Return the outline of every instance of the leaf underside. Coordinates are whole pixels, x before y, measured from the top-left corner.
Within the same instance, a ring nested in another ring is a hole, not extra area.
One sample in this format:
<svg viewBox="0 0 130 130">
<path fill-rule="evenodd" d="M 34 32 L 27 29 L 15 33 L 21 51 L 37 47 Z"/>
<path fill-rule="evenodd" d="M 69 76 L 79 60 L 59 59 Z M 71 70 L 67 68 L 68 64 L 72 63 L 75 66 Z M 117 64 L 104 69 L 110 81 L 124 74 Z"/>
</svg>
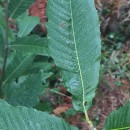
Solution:
<svg viewBox="0 0 130 130">
<path fill-rule="evenodd" d="M 75 108 L 75 109 L 83 111 L 89 107 L 95 94 L 96 87 L 98 82 L 99 75 L 100 61 L 100 53 L 101 49 L 100 40 L 100 36 L 99 21 L 96 10 L 94 6 L 94 1 L 92 0 L 57 0 L 49 0 L 48 3 L 47 11 L 48 21 L 47 26 L 49 42 L 49 49 L 50 47 L 52 57 L 53 57 L 56 64 L 58 66 L 62 69 L 63 78 L 65 82 L 65 84 L 68 90 L 72 93 L 73 99 L 73 104 Z"/>
<path fill-rule="evenodd" d="M 123 107 L 122 107 L 118 110 L 114 111 L 107 117 L 104 128 L 103 130 L 129 130 L 130 128 L 130 101 Z"/>
<path fill-rule="evenodd" d="M 78 130 L 77 128 L 70 125 L 64 121 L 64 120 L 53 115 L 49 115 L 49 114 L 45 112 L 41 112 L 31 108 L 21 107 L 15 107 L 11 106 L 4 101 L 2 100 L 0 100 L 0 129 L 11 130 Z"/>
</svg>

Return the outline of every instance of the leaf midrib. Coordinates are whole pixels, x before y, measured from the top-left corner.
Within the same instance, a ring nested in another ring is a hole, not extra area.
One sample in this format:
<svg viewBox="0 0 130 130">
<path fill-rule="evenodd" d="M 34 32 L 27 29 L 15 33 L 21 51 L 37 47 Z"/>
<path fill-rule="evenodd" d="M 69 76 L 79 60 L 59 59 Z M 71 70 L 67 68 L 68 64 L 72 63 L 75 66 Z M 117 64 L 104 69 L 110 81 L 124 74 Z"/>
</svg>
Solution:
<svg viewBox="0 0 130 130">
<path fill-rule="evenodd" d="M 26 45 L 22 44 L 20 45 L 8 45 L 11 47 L 31 47 L 36 48 L 36 47 L 40 49 L 41 51 L 41 48 L 46 48 L 41 46 L 42 45 L 38 46 L 37 44 L 37 46 L 31 45 Z"/>
<path fill-rule="evenodd" d="M 120 128 L 110 129 L 111 130 L 120 130 L 129 129 L 130 127 L 129 125 L 128 127 L 124 127 Z"/>
<path fill-rule="evenodd" d="M 16 71 L 18 69 L 19 69 L 22 64 L 25 64 L 23 63 L 27 60 L 25 59 L 29 59 L 27 58 L 31 56 L 30 55 L 26 57 L 25 58 L 13 71 L 5 80 L 3 83 L 3 85 L 6 84 L 6 83 L 10 78 Z"/>
<path fill-rule="evenodd" d="M 80 78 L 82 86 L 82 90 L 83 96 L 82 94 L 83 98 L 83 108 L 86 116 L 87 112 L 86 114 L 85 101 L 86 103 L 85 98 L 85 93 L 84 88 L 85 90 L 84 83 L 82 73 L 81 67 L 80 64 L 78 51 L 77 46 L 75 34 L 74 24 L 73 17 L 72 5 L 72 1 L 70 0 L 70 6 L 71 14 L 72 26 L 72 30 L 74 43 L 75 47 L 76 55 L 78 66 L 79 71 L 80 75 Z M 88 119 L 87 118 L 87 120 L 88 120 Z"/>
<path fill-rule="evenodd" d="M 21 0 L 21 1 L 16 8 L 12 13 L 10 17 L 10 18 L 13 17 L 13 16 L 17 10 L 24 0 Z"/>
</svg>

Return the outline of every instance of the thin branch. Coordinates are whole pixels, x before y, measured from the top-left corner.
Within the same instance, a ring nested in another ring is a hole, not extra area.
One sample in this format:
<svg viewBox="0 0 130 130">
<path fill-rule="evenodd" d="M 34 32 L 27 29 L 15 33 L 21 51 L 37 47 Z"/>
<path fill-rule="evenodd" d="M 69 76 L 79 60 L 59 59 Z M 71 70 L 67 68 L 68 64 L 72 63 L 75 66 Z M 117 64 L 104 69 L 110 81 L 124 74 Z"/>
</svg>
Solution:
<svg viewBox="0 0 130 130">
<path fill-rule="evenodd" d="M 49 90 L 52 92 L 58 94 L 62 96 L 64 96 L 70 99 L 72 98 L 60 92 L 56 91 L 52 89 Z"/>
<path fill-rule="evenodd" d="M 8 31 L 9 27 L 7 26 L 9 26 L 8 19 L 8 0 L 5 0 L 5 46 L 4 55 L 2 68 L 0 78 L 0 97 L 3 98 L 3 94 L 4 96 L 3 91 L 2 84 L 5 71 L 7 61 L 8 53 Z"/>
</svg>

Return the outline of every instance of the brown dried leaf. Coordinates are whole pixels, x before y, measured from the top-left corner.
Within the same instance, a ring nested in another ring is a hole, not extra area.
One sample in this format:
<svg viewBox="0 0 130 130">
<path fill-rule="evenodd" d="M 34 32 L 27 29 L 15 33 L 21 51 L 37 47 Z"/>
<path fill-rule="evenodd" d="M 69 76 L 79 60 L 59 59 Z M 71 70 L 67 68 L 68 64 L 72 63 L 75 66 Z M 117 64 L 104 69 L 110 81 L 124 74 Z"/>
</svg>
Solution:
<svg viewBox="0 0 130 130">
<path fill-rule="evenodd" d="M 55 115 L 59 115 L 64 112 L 68 110 L 69 108 L 69 106 L 67 105 L 62 105 L 60 106 L 59 106 L 53 110 L 53 112 Z"/>
<path fill-rule="evenodd" d="M 44 32 L 46 33 L 46 29 L 45 26 L 44 26 L 47 21 L 46 12 L 46 8 L 47 0 L 36 0 L 36 2 L 30 7 L 29 11 L 29 15 L 34 16 L 38 16 L 39 17 L 41 22 L 43 25 L 41 28 L 43 31 Z"/>
</svg>

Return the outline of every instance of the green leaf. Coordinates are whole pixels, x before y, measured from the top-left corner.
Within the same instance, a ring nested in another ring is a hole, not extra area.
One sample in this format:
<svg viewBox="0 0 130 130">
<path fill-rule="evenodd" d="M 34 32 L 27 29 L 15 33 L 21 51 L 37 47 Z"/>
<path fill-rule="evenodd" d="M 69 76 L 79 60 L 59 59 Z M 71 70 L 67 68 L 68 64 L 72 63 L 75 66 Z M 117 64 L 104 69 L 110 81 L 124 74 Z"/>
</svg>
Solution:
<svg viewBox="0 0 130 130">
<path fill-rule="evenodd" d="M 23 107 L 15 107 L 11 106 L 4 101 L 2 100 L 0 100 L 0 129 L 17 130 L 50 130 L 77 130 L 79 129 L 75 127 L 70 125 L 64 121 L 64 120 L 53 115 L 49 115 L 48 113 L 35 110 L 35 109 Z"/>
<path fill-rule="evenodd" d="M 32 36 L 28 36 L 23 38 L 18 38 L 13 42 L 9 45 L 9 47 L 22 53 L 31 54 L 45 55 L 47 56 L 51 55 L 49 54 L 48 43 L 48 42 L 46 38 L 41 38 L 37 36 L 33 35 Z"/>
<path fill-rule="evenodd" d="M 63 78 L 66 83 L 66 87 L 68 88 L 69 92 L 71 92 L 73 97 L 73 105 L 76 110 L 80 110 L 85 112 L 87 108 L 91 105 L 92 99 L 94 98 L 95 94 L 96 87 L 98 83 L 100 64 L 100 57 L 101 45 L 100 36 L 99 21 L 96 9 L 95 10 L 94 1 L 92 0 L 76 0 L 78 1 L 72 0 L 49 0 L 48 3 L 47 11 L 48 21 L 47 26 L 49 42 L 49 46 L 51 51 L 51 54 L 55 61 L 56 65 L 62 68 Z"/>
<path fill-rule="evenodd" d="M 21 79 L 20 77 L 17 84 L 15 81 L 14 81 L 4 86 L 5 90 L 5 97 L 6 101 L 13 105 L 20 105 L 24 106 L 33 107 L 38 104 L 39 100 L 39 98 L 41 95 L 43 91 L 43 87 L 41 79 L 41 74 L 34 74 L 36 75 L 32 75 L 27 77 L 22 81 L 19 84 L 19 82 Z"/>
<path fill-rule="evenodd" d="M 22 37 L 26 36 L 33 30 L 36 25 L 40 23 L 40 21 L 39 17 L 34 16 L 36 17 L 32 16 L 28 16 L 28 12 L 25 12 L 22 16 L 17 19 L 18 31 L 18 35 L 17 33 L 18 37 Z"/>
<path fill-rule="evenodd" d="M 52 64 L 51 63 L 43 62 L 34 62 L 34 64 L 33 62 L 25 72 L 24 75 L 25 73 L 25 75 L 38 73 L 40 70 L 44 73 L 44 72 L 48 72 L 48 70 L 52 69 Z M 41 75 L 42 75 L 42 74 L 41 73 Z"/>
<path fill-rule="evenodd" d="M 50 102 L 41 102 L 43 103 L 39 103 L 36 107 L 35 105 L 35 109 L 42 111 L 44 111 L 45 113 L 45 111 L 49 113 L 52 113 L 54 108 L 53 107 L 52 103 Z"/>
<path fill-rule="evenodd" d="M 51 72 L 42 72 L 41 76 L 42 78 L 42 80 L 45 84 L 46 81 L 45 80 L 54 74 Z"/>
<path fill-rule="evenodd" d="M 105 123 L 104 130 L 126 130 L 130 129 L 130 100 L 125 106 L 120 108 L 120 109 L 113 111 L 107 118 Z"/>
<path fill-rule="evenodd" d="M 35 57 L 31 55 L 23 56 L 19 54 L 20 55 L 15 55 L 13 59 L 7 66 L 5 73 L 5 75 L 3 84 L 5 84 L 14 79 L 19 78 L 17 77 L 21 76 L 22 72 L 23 74 L 27 68 L 31 65 L 34 58 Z"/>
<path fill-rule="evenodd" d="M 19 16 L 26 11 L 29 7 L 30 5 L 31 7 L 31 4 L 35 1 L 33 0 L 10 0 L 9 5 L 9 17 L 13 18 L 11 17 L 15 18 Z"/>
</svg>

